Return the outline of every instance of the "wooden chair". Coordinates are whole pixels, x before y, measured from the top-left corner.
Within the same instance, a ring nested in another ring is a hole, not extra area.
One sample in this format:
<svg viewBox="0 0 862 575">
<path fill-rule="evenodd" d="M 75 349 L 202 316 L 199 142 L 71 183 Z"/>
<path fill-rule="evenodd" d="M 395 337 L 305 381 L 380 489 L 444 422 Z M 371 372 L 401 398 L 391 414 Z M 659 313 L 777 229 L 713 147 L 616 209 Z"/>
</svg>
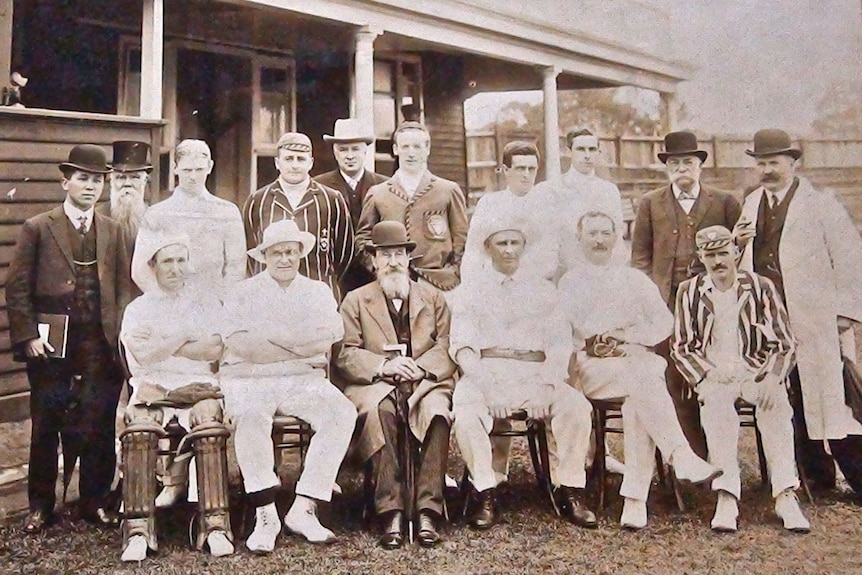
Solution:
<svg viewBox="0 0 862 575">
<path fill-rule="evenodd" d="M 761 480 L 761 484 L 766 488 L 769 484 L 769 477 L 768 468 L 763 447 L 761 434 L 756 425 L 756 406 L 741 399 L 737 399 L 735 403 L 735 407 L 740 419 L 740 427 L 744 428 L 749 427 L 755 430 L 756 443 L 758 458 Z M 797 473 L 804 493 L 809 502 L 814 501 L 806 475 L 803 467 L 797 461 Z"/>
<path fill-rule="evenodd" d="M 544 421 L 529 418 L 525 410 L 517 410 L 506 419 L 514 424 L 508 429 L 502 430 L 493 429 L 489 435 L 493 437 L 525 437 L 527 440 L 538 488 L 550 501 L 555 514 L 559 517 L 560 511 L 554 496 L 554 487 L 551 479 L 547 433 L 547 425 Z M 462 511 L 462 516 L 466 516 L 467 511 L 466 498 L 468 486 L 468 469 L 465 467 L 461 482 L 461 492 L 465 499 L 465 504 Z"/>
<path fill-rule="evenodd" d="M 593 477 L 597 480 L 598 502 L 598 511 L 604 510 L 606 502 L 607 472 L 605 459 L 607 451 L 606 444 L 607 433 L 623 434 L 622 427 L 607 426 L 609 421 L 622 419 L 621 409 L 625 399 L 619 398 L 613 399 L 589 399 L 593 409 L 593 420 L 596 445 L 592 471 Z M 660 482 L 669 486 L 674 495 L 679 510 L 684 513 L 685 509 L 678 483 L 671 467 L 666 477 L 664 471 L 664 463 L 660 453 L 656 449 L 656 461 Z"/>
</svg>

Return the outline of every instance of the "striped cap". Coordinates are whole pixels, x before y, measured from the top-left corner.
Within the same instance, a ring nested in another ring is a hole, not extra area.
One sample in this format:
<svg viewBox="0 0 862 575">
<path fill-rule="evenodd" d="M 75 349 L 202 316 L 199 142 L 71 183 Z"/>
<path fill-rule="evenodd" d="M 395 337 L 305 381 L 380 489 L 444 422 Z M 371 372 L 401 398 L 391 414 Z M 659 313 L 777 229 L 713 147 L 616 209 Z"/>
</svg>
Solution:
<svg viewBox="0 0 862 575">
<path fill-rule="evenodd" d="M 308 136 L 302 133 L 294 132 L 290 132 L 282 135 L 279 139 L 276 146 L 278 150 L 284 149 L 293 151 L 310 153 L 312 150 L 312 143 Z"/>
<path fill-rule="evenodd" d="M 698 250 L 713 250 L 721 248 L 733 242 L 733 235 L 726 227 L 719 225 L 715 225 L 700 230 L 696 233 L 695 240 L 696 246 Z"/>
</svg>

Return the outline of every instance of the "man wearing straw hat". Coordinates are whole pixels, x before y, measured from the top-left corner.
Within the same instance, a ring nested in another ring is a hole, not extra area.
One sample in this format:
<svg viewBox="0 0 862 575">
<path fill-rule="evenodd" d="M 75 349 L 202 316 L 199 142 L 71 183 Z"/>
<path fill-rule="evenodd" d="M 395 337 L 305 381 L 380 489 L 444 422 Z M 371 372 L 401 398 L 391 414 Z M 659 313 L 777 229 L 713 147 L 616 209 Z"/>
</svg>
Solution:
<svg viewBox="0 0 862 575">
<path fill-rule="evenodd" d="M 342 338 L 344 330 L 331 289 L 324 283 L 299 275 L 300 261 L 314 248 L 315 236 L 299 229 L 293 220 L 288 219 L 269 224 L 260 243 L 247 254 L 265 266 L 264 271 L 235 285 L 225 298 L 222 333 L 226 348 L 219 371 L 227 410 L 236 424 L 235 439 L 236 453 L 246 492 L 256 509 L 255 527 L 245 544 L 254 553 L 272 552 L 282 524 L 276 510 L 275 497 L 280 481 L 274 470 L 274 458 L 271 437 L 273 419 L 276 414 L 293 416 L 307 422 L 314 430 L 296 488 L 295 502 L 282 520 L 286 528 L 313 543 L 328 543 L 335 540 L 334 534 L 319 523 L 316 512 L 318 501 L 330 501 L 338 470 L 349 445 L 357 413 L 352 404 L 328 379 L 326 370 L 331 346 Z"/>
<path fill-rule="evenodd" d="M 455 367 L 448 354 L 450 313 L 442 293 L 433 287 L 410 280 L 408 269 L 409 255 L 416 246 L 401 222 L 385 221 L 374 225 L 368 245 L 377 276 L 375 281 L 349 293 L 341 306 L 345 337 L 334 362 L 340 375 L 339 384 L 358 408 L 360 420 L 360 434 L 355 450 L 359 460 L 370 460 L 375 484 L 375 508 L 381 521 L 380 545 L 389 550 L 403 545 L 405 523 L 414 519 L 405 515 L 405 498 L 412 497 L 398 479 L 405 471 L 396 450 L 399 420 L 396 387 L 407 396 L 407 437 L 414 437 L 422 446 L 416 481 L 415 509 L 418 513 L 418 540 L 421 545 L 429 547 L 439 543 L 438 525 L 443 513 L 443 492 L 451 419 L 451 404 Z"/>
<path fill-rule="evenodd" d="M 333 134 L 323 136 L 324 141 L 332 144 L 332 151 L 338 165 L 337 169 L 315 176 L 315 181 L 341 193 L 348 205 L 354 230 L 358 229 L 359 220 L 363 202 L 369 188 L 386 181 L 388 177 L 365 169 L 365 162 L 370 146 L 374 141 L 373 131 L 359 119 L 340 119 L 335 122 Z M 342 294 L 373 281 L 373 277 L 361 264 L 359 258 L 355 258 L 342 279 Z"/>
<path fill-rule="evenodd" d="M 118 526 L 118 518 L 106 509 L 106 500 L 114 474 L 116 458 L 114 446 L 116 410 L 123 379 L 117 348 L 120 317 L 131 296 L 127 251 L 121 230 L 113 220 L 95 212 L 94 207 L 103 190 L 105 177 L 110 171 L 103 148 L 85 143 L 72 148 L 66 161 L 60 164 L 62 189 L 67 193 L 63 205 L 27 220 L 21 229 L 9 270 L 6 293 L 11 342 L 15 356 L 27 362 L 32 432 L 28 481 L 29 511 L 23 529 L 28 533 L 40 532 L 51 520 L 55 501 L 58 437 L 62 436 L 65 468 L 70 473 L 79 454 L 81 459 L 79 484 L 81 517 L 100 526 Z"/>
<path fill-rule="evenodd" d="M 827 489 L 835 486 L 834 458 L 853 490 L 862 494 L 862 423 L 854 419 L 851 409 L 846 405 L 841 357 L 856 359 L 853 324 L 862 320 L 862 239 L 847 212 L 831 192 L 817 191 L 808 180 L 795 174 L 802 151 L 793 145 L 789 134 L 780 129 L 763 129 L 754 134 L 754 148 L 745 152 L 755 160 L 761 185 L 746 196 L 736 234 L 746 242 L 740 267 L 765 276 L 772 280 L 786 304 L 792 330 L 798 339 L 796 368 L 789 375 L 790 397 L 794 410 L 797 457 L 814 488 Z M 824 448 L 824 440 L 830 446 L 831 458 Z"/>
<path fill-rule="evenodd" d="M 213 556 L 230 555 L 234 550 L 228 513 L 226 444 L 229 432 L 223 422 L 223 410 L 217 376 L 213 372 L 213 363 L 221 358 L 223 347 L 218 324 L 222 305 L 212 291 L 199 291 L 187 285 L 190 239 L 182 234 L 153 235 L 137 246 L 147 263 L 151 281 L 145 283 L 146 292 L 126 307 L 120 333 L 133 391 L 125 414 L 126 428 L 121 435 L 123 454 L 123 562 L 144 561 L 148 549 L 157 550 L 154 508 L 171 506 L 188 488 L 189 500 L 198 502 L 197 548 L 207 547 Z M 162 491 L 156 496 L 157 448 L 159 440 L 171 426 L 179 426 L 186 435 L 177 449 L 162 466 Z M 195 479 L 189 482 L 190 466 Z"/>
</svg>

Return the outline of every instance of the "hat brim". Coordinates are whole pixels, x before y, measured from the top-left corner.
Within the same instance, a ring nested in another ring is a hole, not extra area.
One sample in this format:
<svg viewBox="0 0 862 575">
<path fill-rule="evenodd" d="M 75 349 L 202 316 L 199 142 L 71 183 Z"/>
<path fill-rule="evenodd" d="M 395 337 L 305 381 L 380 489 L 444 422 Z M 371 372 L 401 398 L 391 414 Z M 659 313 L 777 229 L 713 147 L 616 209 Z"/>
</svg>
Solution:
<svg viewBox="0 0 862 575">
<path fill-rule="evenodd" d="M 688 150 L 690 151 L 666 152 L 660 152 L 657 154 L 658 158 L 662 163 L 666 163 L 667 159 L 671 157 L 680 156 L 687 156 L 692 155 L 700 158 L 701 162 L 705 162 L 708 157 L 708 153 L 704 150 Z"/>
<path fill-rule="evenodd" d="M 284 239 L 268 244 L 262 244 L 247 251 L 247 255 L 253 259 L 261 263 L 266 263 L 266 259 L 264 254 L 265 250 L 279 243 L 294 241 L 300 243 L 302 247 L 300 257 L 303 258 L 307 256 L 315 246 L 315 236 L 308 232 L 300 231 L 298 239 Z"/>
<path fill-rule="evenodd" d="M 74 170 L 81 171 L 89 173 L 104 174 L 108 174 L 113 170 L 108 166 L 104 169 L 100 169 L 90 166 L 86 166 L 72 163 L 68 162 L 64 162 L 58 165 L 61 172 L 64 168 Z"/>
<path fill-rule="evenodd" d="M 416 248 L 417 244 L 411 241 L 400 243 L 379 245 L 369 244 L 365 247 L 366 251 L 373 252 L 378 249 L 385 248 L 390 248 L 405 247 L 408 252 L 412 252 Z"/>
<path fill-rule="evenodd" d="M 360 136 L 347 138 L 334 136 L 325 134 L 323 136 L 323 140 L 328 143 L 356 143 L 360 142 L 368 144 L 372 143 L 376 140 L 372 137 L 367 137 Z"/>
<path fill-rule="evenodd" d="M 733 244 L 733 238 L 729 239 L 724 239 L 706 243 L 701 246 L 697 246 L 696 249 L 700 251 L 714 251 L 725 247 Z"/>
<path fill-rule="evenodd" d="M 780 155 L 789 155 L 795 160 L 799 159 L 802 155 L 802 150 L 795 148 L 784 148 L 786 149 L 772 150 L 765 152 L 756 152 L 755 150 L 747 149 L 745 150 L 745 154 L 752 157 L 762 157 Z"/>
<path fill-rule="evenodd" d="M 150 165 L 120 164 L 109 164 L 113 171 L 120 172 L 128 172 L 145 171 L 149 174 L 152 170 L 154 166 Z"/>
</svg>

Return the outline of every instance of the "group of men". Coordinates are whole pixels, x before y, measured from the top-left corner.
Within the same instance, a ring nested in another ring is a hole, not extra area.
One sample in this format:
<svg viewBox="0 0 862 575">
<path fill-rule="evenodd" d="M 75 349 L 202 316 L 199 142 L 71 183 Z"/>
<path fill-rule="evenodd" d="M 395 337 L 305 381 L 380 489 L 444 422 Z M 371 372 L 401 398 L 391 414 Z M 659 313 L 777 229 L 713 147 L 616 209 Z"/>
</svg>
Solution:
<svg viewBox="0 0 862 575">
<path fill-rule="evenodd" d="M 245 545 L 256 554 L 272 552 L 282 526 L 314 543 L 330 543 L 336 536 L 317 519 L 317 504 L 331 499 L 344 457 L 367 463 L 383 548 L 400 548 L 412 528 L 424 547 L 439 543 L 450 432 L 454 433 L 469 474 L 469 524 L 486 530 L 499 519 L 495 491 L 508 473 L 508 440 L 490 434 L 519 416 L 548 422 L 555 499 L 565 519 L 584 528 L 598 525 L 585 493 L 593 400 L 621 401 L 624 434 L 623 527 L 637 530 L 647 525 L 647 501 L 657 446 L 680 480 L 711 485 L 718 494 L 712 529 L 736 531 L 740 489 L 736 402 L 754 404 L 778 515 L 786 529 L 805 533 L 810 527 L 799 506 L 796 457 L 817 487 L 835 486 L 834 458 L 854 490 L 862 491 L 862 427 L 844 403 L 841 354 L 852 358 L 852 322 L 861 320 L 862 241 L 838 200 L 793 173 L 801 153 L 781 130 L 760 130 L 751 149 L 762 183 L 740 203 L 731 195 L 699 183 L 706 155 L 691 132 L 670 132 L 659 155 L 671 182 L 640 199 L 632 241 L 631 267 L 622 240 L 622 206 L 618 188 L 595 175 L 600 141 L 586 129 L 567 134 L 573 168 L 561 178 L 535 185 L 540 153 L 530 142 L 510 142 L 503 151 L 504 190 L 482 196 L 468 224 L 465 196 L 458 185 L 429 172 L 430 134 L 422 123 L 404 122 L 392 137 L 400 168 L 388 179 L 363 168 L 373 136 L 356 120 L 338 120 L 328 141 L 340 168 L 312 179 L 312 141 L 302 133 L 286 133 L 277 142 L 277 180 L 250 195 L 241 209 L 206 190 L 213 160 L 206 142 L 185 139 L 175 150 L 177 185 L 170 198 L 147 208 L 148 146 L 138 142 L 115 142 L 112 164 L 98 145 L 76 145 L 61 166 L 65 204 L 24 223 L 6 285 L 11 337 L 30 378 L 32 426 L 27 533 L 39 532 L 52 520 L 58 441 L 81 456 L 81 515 L 105 527 L 119 523 L 106 501 L 114 473 L 114 415 L 124 379 L 132 387 L 121 436 L 123 561 L 140 561 L 157 548 L 155 510 L 187 497 L 198 504 L 196 545 L 217 557 L 235 552 L 227 501 L 227 439 L 233 432 L 238 465 L 256 520 Z M 276 415 L 299 417 L 314 429 L 290 510 L 279 517 L 271 430 Z M 62 350 L 50 345 L 58 316 L 65 323 Z M 111 202 L 96 206 L 108 173 L 111 181 Z"/>
</svg>

